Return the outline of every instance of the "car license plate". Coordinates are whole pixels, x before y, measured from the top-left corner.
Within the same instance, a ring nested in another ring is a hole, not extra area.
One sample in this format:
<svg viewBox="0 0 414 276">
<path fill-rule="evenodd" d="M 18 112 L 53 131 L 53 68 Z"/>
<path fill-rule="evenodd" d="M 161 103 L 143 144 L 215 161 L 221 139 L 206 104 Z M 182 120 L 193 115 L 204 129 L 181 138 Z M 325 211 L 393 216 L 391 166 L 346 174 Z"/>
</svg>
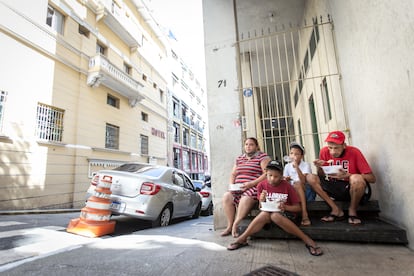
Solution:
<svg viewBox="0 0 414 276">
<path fill-rule="evenodd" d="M 119 202 L 112 202 L 111 205 L 110 209 L 111 208 L 113 210 L 119 210 L 121 206 L 121 203 Z"/>
</svg>

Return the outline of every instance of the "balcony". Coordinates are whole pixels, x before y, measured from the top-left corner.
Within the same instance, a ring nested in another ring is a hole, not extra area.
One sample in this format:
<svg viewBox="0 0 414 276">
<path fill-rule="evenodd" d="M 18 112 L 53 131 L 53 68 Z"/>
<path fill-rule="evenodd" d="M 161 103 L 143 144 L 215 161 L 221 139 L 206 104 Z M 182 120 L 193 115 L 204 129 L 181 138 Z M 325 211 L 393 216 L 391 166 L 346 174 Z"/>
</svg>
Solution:
<svg viewBox="0 0 414 276">
<path fill-rule="evenodd" d="M 133 16 L 127 16 L 127 14 L 131 15 L 132 14 L 131 10 L 127 10 L 126 4 L 121 7 L 112 0 L 101 0 L 102 6 L 97 15 L 97 18 L 102 18 L 106 25 L 124 41 L 129 47 L 133 49 L 142 46 L 142 33 L 137 23 L 133 21 Z"/>
<path fill-rule="evenodd" d="M 133 107 L 144 98 L 144 97 L 140 90 L 143 86 L 141 83 L 135 80 L 130 76 L 114 65 L 109 62 L 104 56 L 100 55 L 96 55 L 89 60 L 89 67 L 87 81 L 87 85 L 93 87 L 97 87 L 101 84 L 115 91 L 128 98 L 130 106 Z"/>
</svg>

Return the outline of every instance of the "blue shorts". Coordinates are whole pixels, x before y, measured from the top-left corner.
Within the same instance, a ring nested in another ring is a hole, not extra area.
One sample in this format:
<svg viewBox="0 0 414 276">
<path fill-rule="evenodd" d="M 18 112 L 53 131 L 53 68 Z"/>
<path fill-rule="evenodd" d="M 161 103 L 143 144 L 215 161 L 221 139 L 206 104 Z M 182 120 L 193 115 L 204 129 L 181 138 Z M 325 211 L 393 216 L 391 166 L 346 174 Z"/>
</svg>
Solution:
<svg viewBox="0 0 414 276">
<path fill-rule="evenodd" d="M 305 197 L 307 202 L 312 201 L 314 201 L 316 197 L 316 193 L 307 182 L 305 185 Z"/>
</svg>

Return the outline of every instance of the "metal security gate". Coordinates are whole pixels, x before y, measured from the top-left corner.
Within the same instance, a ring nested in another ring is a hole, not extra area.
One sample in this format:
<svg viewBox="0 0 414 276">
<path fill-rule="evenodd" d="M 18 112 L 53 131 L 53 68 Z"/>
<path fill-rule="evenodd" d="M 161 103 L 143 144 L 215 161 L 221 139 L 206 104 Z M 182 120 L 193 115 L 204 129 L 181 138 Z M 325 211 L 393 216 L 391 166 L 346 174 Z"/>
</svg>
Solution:
<svg viewBox="0 0 414 276">
<path fill-rule="evenodd" d="M 328 18 L 324 23 L 321 17 L 313 19 L 313 24 L 299 28 L 293 28 L 287 31 L 270 33 L 252 38 L 248 35 L 242 34 L 239 41 L 241 82 L 242 86 L 242 123 L 245 136 L 254 136 L 259 138 L 264 149 L 272 158 L 280 159 L 288 153 L 288 144 L 294 140 L 302 143 L 306 149 L 306 159 L 311 160 L 317 156 L 326 133 L 334 129 L 338 129 L 346 131 L 348 127 L 341 89 L 339 68 L 337 60 L 334 37 L 333 22 Z"/>
</svg>

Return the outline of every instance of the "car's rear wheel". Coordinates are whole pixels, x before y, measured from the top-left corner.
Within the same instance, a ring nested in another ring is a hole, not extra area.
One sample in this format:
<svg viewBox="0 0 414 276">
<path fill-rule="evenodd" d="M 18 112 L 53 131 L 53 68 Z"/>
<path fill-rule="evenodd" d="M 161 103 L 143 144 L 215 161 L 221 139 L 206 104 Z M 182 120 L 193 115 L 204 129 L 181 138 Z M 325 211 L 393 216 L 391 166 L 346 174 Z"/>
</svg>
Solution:
<svg viewBox="0 0 414 276">
<path fill-rule="evenodd" d="M 164 207 L 159 216 L 157 219 L 158 220 L 153 221 L 152 226 L 155 227 L 160 227 L 167 226 L 170 224 L 172 215 L 172 207 L 169 205 L 168 205 Z"/>
<path fill-rule="evenodd" d="M 213 207 L 214 209 L 213 204 L 211 201 L 207 209 L 202 212 L 201 214 L 204 216 L 208 216 L 213 215 Z"/>
<path fill-rule="evenodd" d="M 200 202 L 195 210 L 195 211 L 191 218 L 194 219 L 195 219 L 199 218 L 201 211 L 202 203 Z"/>
</svg>

